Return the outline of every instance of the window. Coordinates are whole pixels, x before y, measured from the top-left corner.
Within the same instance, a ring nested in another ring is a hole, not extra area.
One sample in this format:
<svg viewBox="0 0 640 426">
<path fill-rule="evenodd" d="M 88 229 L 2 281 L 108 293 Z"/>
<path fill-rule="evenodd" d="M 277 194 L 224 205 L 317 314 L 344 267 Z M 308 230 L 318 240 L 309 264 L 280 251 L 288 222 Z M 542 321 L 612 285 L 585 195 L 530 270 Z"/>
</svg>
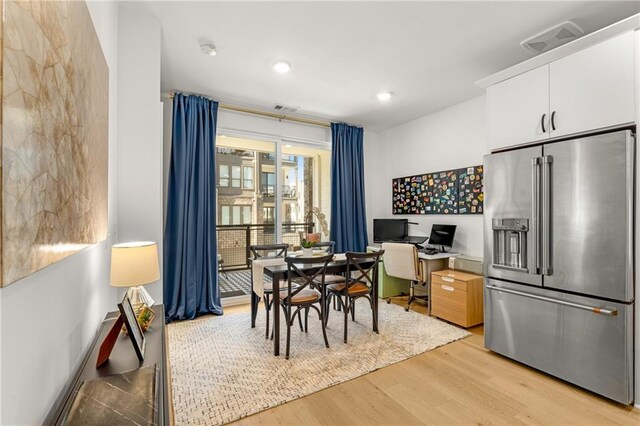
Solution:
<svg viewBox="0 0 640 426">
<path fill-rule="evenodd" d="M 252 224 L 252 206 L 226 205 L 221 206 L 220 219 L 220 225 L 229 225 Z"/>
<path fill-rule="evenodd" d="M 263 223 L 267 224 L 271 224 L 275 223 L 275 207 L 263 207 Z"/>
<path fill-rule="evenodd" d="M 227 165 L 220 165 L 219 168 L 219 185 L 223 187 L 228 187 L 229 185 L 229 166 Z"/>
<path fill-rule="evenodd" d="M 261 177 L 262 193 L 268 195 L 275 195 L 275 173 L 267 172 L 262 172 Z"/>
<path fill-rule="evenodd" d="M 254 188 L 253 179 L 254 168 L 251 166 L 243 166 L 243 188 L 246 189 L 252 189 Z"/>
<path fill-rule="evenodd" d="M 235 188 L 240 188 L 241 186 L 241 166 L 232 166 L 231 182 L 231 186 Z"/>
<path fill-rule="evenodd" d="M 241 166 L 232 166 L 224 164 L 219 165 L 219 186 L 223 187 L 227 187 L 240 188 L 241 184 Z M 230 173 L 230 168 L 231 170 L 231 176 Z"/>
</svg>

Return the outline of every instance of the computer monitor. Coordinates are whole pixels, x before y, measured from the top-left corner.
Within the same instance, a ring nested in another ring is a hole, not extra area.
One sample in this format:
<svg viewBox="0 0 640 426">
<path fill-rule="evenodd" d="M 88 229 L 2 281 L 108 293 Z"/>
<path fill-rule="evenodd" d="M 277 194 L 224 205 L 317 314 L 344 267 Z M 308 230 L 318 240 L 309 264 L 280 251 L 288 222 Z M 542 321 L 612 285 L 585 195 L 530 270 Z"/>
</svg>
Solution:
<svg viewBox="0 0 640 426">
<path fill-rule="evenodd" d="M 433 224 L 428 242 L 428 246 L 441 250 L 444 248 L 450 248 L 452 247 L 457 226 L 455 225 L 451 225 Z"/>
<path fill-rule="evenodd" d="M 397 241 L 395 242 L 405 241 L 408 235 L 408 219 L 373 219 L 373 237 L 375 243 L 390 242 Z"/>
</svg>

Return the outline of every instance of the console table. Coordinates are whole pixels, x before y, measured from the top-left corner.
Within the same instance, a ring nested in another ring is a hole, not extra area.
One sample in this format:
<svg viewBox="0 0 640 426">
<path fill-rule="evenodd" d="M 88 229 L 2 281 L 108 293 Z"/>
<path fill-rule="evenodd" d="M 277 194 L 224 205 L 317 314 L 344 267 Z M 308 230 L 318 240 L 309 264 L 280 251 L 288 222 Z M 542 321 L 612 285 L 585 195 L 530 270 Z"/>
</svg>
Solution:
<svg viewBox="0 0 640 426">
<path fill-rule="evenodd" d="M 169 379 L 164 318 L 164 305 L 154 305 L 153 309 L 156 315 L 145 335 L 146 347 L 143 362 L 139 362 L 129 337 L 121 333 L 107 363 L 99 368 L 95 367 L 100 345 L 116 320 L 120 312 L 109 312 L 106 316 L 99 328 L 94 339 L 76 371 L 67 384 L 46 418 L 44 424 L 53 425 L 61 425 L 74 399 L 75 393 L 82 382 L 157 364 L 159 389 L 157 393 L 158 425 L 170 425 Z"/>
</svg>

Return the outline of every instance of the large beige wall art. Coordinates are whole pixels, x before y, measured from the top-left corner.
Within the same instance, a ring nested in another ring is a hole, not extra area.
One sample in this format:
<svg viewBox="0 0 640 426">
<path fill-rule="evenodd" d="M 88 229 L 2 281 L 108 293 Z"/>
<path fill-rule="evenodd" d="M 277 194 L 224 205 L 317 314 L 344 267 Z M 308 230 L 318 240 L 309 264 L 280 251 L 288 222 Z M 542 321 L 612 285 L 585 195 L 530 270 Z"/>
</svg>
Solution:
<svg viewBox="0 0 640 426">
<path fill-rule="evenodd" d="M 2 168 L 1 286 L 5 286 L 106 238 L 107 233 L 108 163 L 108 68 L 86 4 L 78 1 L 5 1 L 3 3 L 2 44 Z"/>
</svg>

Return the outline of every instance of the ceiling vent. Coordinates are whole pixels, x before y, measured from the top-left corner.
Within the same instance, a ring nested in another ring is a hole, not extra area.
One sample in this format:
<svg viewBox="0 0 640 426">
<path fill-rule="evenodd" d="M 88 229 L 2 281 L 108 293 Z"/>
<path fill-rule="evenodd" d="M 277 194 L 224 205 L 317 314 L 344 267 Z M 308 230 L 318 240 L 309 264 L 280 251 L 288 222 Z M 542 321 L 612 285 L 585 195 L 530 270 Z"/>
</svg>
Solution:
<svg viewBox="0 0 640 426">
<path fill-rule="evenodd" d="M 520 43 L 522 47 L 536 54 L 542 53 L 553 49 L 576 39 L 584 35 L 584 31 L 574 23 L 570 21 L 566 21 L 525 40 Z"/>
<path fill-rule="evenodd" d="M 275 111 L 283 113 L 293 113 L 299 110 L 299 107 L 286 106 L 278 104 L 276 104 L 273 108 Z"/>
</svg>

